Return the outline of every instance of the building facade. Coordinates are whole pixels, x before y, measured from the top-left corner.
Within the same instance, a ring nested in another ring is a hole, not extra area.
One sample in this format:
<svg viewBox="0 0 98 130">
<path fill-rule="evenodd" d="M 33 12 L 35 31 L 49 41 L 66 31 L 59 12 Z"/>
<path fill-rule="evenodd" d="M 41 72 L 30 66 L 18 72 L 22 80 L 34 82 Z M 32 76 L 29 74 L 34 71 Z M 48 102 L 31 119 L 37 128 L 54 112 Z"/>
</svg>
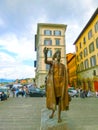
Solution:
<svg viewBox="0 0 98 130">
<path fill-rule="evenodd" d="M 91 89 L 92 90 L 96 90 L 97 92 L 98 88 L 98 7 L 84 28 L 74 43 L 76 50 L 76 54 L 77 76 L 77 85 L 78 87 L 82 87 L 85 90 Z"/>
<path fill-rule="evenodd" d="M 65 48 L 66 50 L 65 41 L 65 34 L 66 28 L 67 26 L 63 24 L 54 24 L 42 23 L 38 23 L 37 28 L 37 34 L 35 36 L 35 48 L 37 56 L 36 69 L 36 75 L 35 77 L 37 86 L 40 87 L 43 85 L 44 85 L 46 75 L 47 75 L 49 68 L 49 66 L 44 63 L 44 55 L 43 51 L 44 47 L 47 47 L 49 49 L 48 54 L 48 60 L 52 60 L 52 57 L 56 50 L 59 49 L 61 50 L 61 62 L 65 64 L 66 64 L 65 54 L 66 54 Z"/>
<path fill-rule="evenodd" d="M 74 87 L 76 90 L 77 85 L 77 81 L 76 68 L 76 54 L 74 53 L 68 53 L 66 58 L 67 60 L 67 64 L 68 78 L 68 83 L 70 87 Z"/>
</svg>

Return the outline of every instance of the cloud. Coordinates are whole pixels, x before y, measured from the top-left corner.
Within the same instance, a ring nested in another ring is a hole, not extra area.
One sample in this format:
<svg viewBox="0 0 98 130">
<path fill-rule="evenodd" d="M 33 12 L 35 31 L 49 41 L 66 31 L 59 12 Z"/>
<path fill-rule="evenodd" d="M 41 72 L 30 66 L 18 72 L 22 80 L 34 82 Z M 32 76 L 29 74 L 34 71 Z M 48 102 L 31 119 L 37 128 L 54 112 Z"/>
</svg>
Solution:
<svg viewBox="0 0 98 130">
<path fill-rule="evenodd" d="M 5 24 L 2 18 L 0 18 L 0 27 L 4 26 Z"/>
<path fill-rule="evenodd" d="M 14 63 L 15 61 L 13 57 L 1 52 L 0 53 L 0 69 L 1 69 L 9 65 L 10 64 Z"/>
<path fill-rule="evenodd" d="M 0 37 L 0 43 L 5 49 L 9 51 L 17 54 L 16 58 L 20 58 L 18 59 L 20 60 L 27 58 L 34 59 L 36 58 L 36 54 L 34 52 L 33 54 L 34 48 L 33 42 L 34 43 L 32 40 L 33 39 L 29 39 L 25 37 L 18 38 L 15 34 L 5 34 L 7 35 L 2 35 L 4 36 Z"/>
<path fill-rule="evenodd" d="M 3 0 L 1 1 L 0 2 L 0 77 L 14 78 L 33 77 L 35 76 L 35 68 L 33 67 L 33 63 L 36 58 L 36 53 L 34 52 L 35 42 L 35 35 L 37 32 L 37 24 L 42 22 L 43 23 L 52 23 L 67 24 L 66 37 L 66 52 L 68 53 L 76 51 L 73 44 L 76 39 L 94 12 L 98 5 L 98 0 L 74 0 L 76 1 L 70 0 L 69 1 L 63 0 L 50 0 L 46 2 L 46 0 Z"/>
<path fill-rule="evenodd" d="M 7 67 L 2 69 L 0 72 L 0 77 L 10 79 L 20 79 L 29 78 L 33 78 L 35 74 L 35 69 L 32 68 L 32 67 L 24 65 L 21 65 L 17 66 L 17 65 L 13 67 L 8 67 L 7 65 Z"/>
<path fill-rule="evenodd" d="M 35 69 L 33 63 L 36 58 L 36 53 L 34 53 L 34 49 L 32 40 L 28 40 L 26 37 L 22 37 L 18 39 L 16 35 L 14 34 L 7 34 L 0 37 L 0 47 L 1 45 L 0 51 L 1 49 L 0 54 L 0 69 L 1 69 L 0 73 L 0 77 L 10 78 L 29 77 L 34 77 L 35 73 Z M 28 63 L 28 60 L 31 60 L 32 64 L 27 64 L 26 61 L 24 65 L 24 60 L 26 60 L 26 58 Z"/>
<path fill-rule="evenodd" d="M 32 66 L 23 64 L 23 62 L 17 59 L 17 60 L 11 56 L 9 56 L 9 55 L 4 53 L 0 53 L 0 77 L 4 78 L 13 79 L 27 78 L 28 76 L 28 78 L 32 77 L 30 78 L 34 77 L 35 73 L 35 68 Z"/>
</svg>

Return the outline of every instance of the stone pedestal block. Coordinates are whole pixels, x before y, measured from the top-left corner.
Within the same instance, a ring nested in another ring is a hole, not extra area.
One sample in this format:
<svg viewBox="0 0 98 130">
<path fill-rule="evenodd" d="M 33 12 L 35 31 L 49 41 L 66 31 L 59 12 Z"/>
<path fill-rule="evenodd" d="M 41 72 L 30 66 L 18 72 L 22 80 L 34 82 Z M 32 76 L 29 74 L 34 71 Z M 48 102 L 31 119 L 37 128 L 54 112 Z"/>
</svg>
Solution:
<svg viewBox="0 0 98 130">
<path fill-rule="evenodd" d="M 49 119 L 49 115 L 51 114 L 51 111 L 46 109 L 43 109 L 41 112 L 41 123 L 40 130 L 74 130 L 70 128 L 72 126 L 70 125 L 69 127 L 69 123 L 66 116 L 66 112 L 63 114 L 62 112 L 62 122 L 58 123 L 57 111 L 56 111 L 53 119 Z"/>
</svg>

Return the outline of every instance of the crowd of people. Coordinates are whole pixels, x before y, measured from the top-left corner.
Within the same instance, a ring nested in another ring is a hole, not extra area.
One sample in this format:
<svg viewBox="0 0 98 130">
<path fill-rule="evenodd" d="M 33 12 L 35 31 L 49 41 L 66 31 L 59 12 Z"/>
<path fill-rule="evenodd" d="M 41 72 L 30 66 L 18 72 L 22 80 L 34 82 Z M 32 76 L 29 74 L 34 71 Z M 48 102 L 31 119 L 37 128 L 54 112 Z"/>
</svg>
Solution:
<svg viewBox="0 0 98 130">
<path fill-rule="evenodd" d="M 28 87 L 26 86 L 20 86 L 22 87 L 17 86 L 16 89 L 14 86 L 11 90 L 13 95 L 13 97 L 18 97 L 20 95 L 23 97 L 27 97 L 29 93 Z"/>
<path fill-rule="evenodd" d="M 79 96 L 80 98 L 93 97 L 93 96 L 98 97 L 98 91 L 94 92 L 93 92 L 90 90 L 84 90 L 81 88 L 82 89 L 77 89 L 77 93 L 79 93 Z"/>
</svg>

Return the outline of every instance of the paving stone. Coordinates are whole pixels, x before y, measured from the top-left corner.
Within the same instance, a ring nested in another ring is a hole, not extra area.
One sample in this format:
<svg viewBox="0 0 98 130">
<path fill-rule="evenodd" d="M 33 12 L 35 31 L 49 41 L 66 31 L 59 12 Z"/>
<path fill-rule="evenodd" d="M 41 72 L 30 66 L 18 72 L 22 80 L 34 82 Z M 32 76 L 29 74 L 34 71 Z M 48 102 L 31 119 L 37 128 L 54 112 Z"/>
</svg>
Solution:
<svg viewBox="0 0 98 130">
<path fill-rule="evenodd" d="M 43 98 L 29 98 L 31 97 L 25 98 L 24 97 L 14 98 L 10 97 L 7 101 L 0 101 L 0 130 L 40 130 L 41 122 L 41 110 L 45 109 L 45 97 Z M 66 122 L 71 130 L 98 130 L 98 98 L 92 97 L 94 98 L 87 98 L 83 99 L 79 98 L 73 98 L 71 102 L 70 103 L 70 107 L 69 111 L 65 112 L 62 112 L 62 117 L 63 121 L 66 120 Z M 57 110 L 55 114 L 55 119 L 52 123 L 55 121 L 57 121 Z"/>
<path fill-rule="evenodd" d="M 39 130 L 40 126 L 41 114 L 41 109 L 44 108 L 45 104 L 45 99 L 43 98 L 24 98 L 20 97 L 18 98 L 10 98 L 6 101 L 0 102 L 0 130 L 12 130 L 10 129 L 15 130 Z"/>
</svg>

